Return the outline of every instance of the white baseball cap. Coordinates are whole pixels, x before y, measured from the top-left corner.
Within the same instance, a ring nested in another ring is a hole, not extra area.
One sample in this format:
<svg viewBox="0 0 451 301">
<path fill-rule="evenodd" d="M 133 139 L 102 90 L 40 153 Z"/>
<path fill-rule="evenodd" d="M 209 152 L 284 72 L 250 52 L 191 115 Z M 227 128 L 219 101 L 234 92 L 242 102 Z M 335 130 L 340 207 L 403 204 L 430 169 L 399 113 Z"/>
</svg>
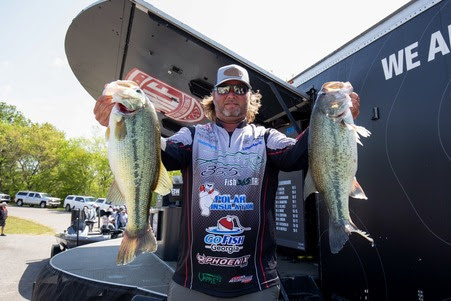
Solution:
<svg viewBox="0 0 451 301">
<path fill-rule="evenodd" d="M 216 87 L 227 81 L 232 80 L 236 80 L 242 82 L 247 85 L 247 86 L 250 90 L 252 88 L 249 82 L 249 76 L 247 70 L 240 66 L 235 64 L 231 64 L 231 65 L 224 66 L 218 69 L 217 73 L 217 77 L 215 87 Z"/>
</svg>

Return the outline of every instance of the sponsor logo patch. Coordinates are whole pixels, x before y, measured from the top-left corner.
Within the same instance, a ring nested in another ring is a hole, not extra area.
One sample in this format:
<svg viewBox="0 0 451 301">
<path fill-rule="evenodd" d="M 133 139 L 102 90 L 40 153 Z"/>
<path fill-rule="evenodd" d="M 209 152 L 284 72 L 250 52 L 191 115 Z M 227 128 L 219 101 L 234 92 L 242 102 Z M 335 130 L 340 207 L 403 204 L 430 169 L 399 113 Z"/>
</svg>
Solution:
<svg viewBox="0 0 451 301">
<path fill-rule="evenodd" d="M 242 148 L 243 151 L 248 150 L 259 145 L 262 145 L 263 144 L 262 140 L 260 140 L 248 146 Z"/>
<path fill-rule="evenodd" d="M 236 276 L 230 279 L 229 282 L 230 283 L 244 283 L 242 284 L 250 283 L 252 280 L 253 276 L 252 275 L 246 276 L 247 275 L 242 275 L 240 276 Z"/>
<path fill-rule="evenodd" d="M 246 195 L 236 195 L 232 196 L 228 194 L 220 195 L 220 194 L 215 196 L 214 200 L 210 207 L 210 210 L 215 211 L 215 210 L 232 211 L 250 211 L 254 209 L 254 204 L 250 202 L 247 202 Z"/>
<path fill-rule="evenodd" d="M 222 277 L 221 276 L 208 273 L 200 273 L 199 271 L 198 275 L 198 279 L 202 282 L 213 284 L 213 285 L 221 283 L 222 279 Z"/>
<path fill-rule="evenodd" d="M 235 258 L 223 257 L 208 256 L 204 254 L 199 254 L 199 252 L 196 256 L 196 260 L 197 259 L 199 264 L 204 265 L 208 265 L 224 267 L 244 267 L 248 265 L 249 259 L 251 255 L 247 255 Z"/>
<path fill-rule="evenodd" d="M 243 244 L 245 239 L 245 235 L 239 235 L 245 231 L 252 230 L 248 227 L 242 227 L 238 217 L 236 216 L 228 215 L 221 218 L 217 221 L 217 226 L 213 226 L 206 229 L 209 234 L 205 235 L 204 239 L 205 247 L 215 252 L 225 252 L 231 254 L 238 252 L 243 248 Z"/>
<path fill-rule="evenodd" d="M 255 185 L 259 185 L 259 178 L 251 177 L 247 177 L 249 178 L 241 179 L 225 179 L 224 181 L 224 185 L 227 186 L 240 186 Z"/>
</svg>

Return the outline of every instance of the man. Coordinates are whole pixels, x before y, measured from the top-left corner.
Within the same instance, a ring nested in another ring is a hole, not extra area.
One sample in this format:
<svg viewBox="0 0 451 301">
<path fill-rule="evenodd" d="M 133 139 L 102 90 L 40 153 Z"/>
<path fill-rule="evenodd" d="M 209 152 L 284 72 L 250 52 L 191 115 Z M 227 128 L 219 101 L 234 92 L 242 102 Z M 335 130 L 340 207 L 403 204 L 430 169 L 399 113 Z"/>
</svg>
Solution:
<svg viewBox="0 0 451 301">
<path fill-rule="evenodd" d="M 117 228 L 119 229 L 123 229 L 126 227 L 128 220 L 128 215 L 126 211 L 124 206 L 120 206 L 117 218 Z"/>
<path fill-rule="evenodd" d="M 0 236 L 6 236 L 4 233 L 4 228 L 6 224 L 6 220 L 8 216 L 7 204 L 6 202 L 2 202 L 0 205 L 0 224 L 1 232 Z"/>
<path fill-rule="evenodd" d="M 184 178 L 181 227 L 178 265 L 169 287 L 168 300 L 265 300 L 278 300 L 280 280 L 277 275 L 274 202 L 278 183 L 278 171 L 307 170 L 308 158 L 307 130 L 296 139 L 289 138 L 278 131 L 251 124 L 259 110 L 261 95 L 257 92 L 253 92 L 247 71 L 239 65 L 228 65 L 218 69 L 216 82 L 212 95 L 202 100 L 208 117 L 212 123 L 182 129 L 168 139 L 162 139 L 162 160 L 168 170 L 181 170 Z M 101 96 L 94 110 L 97 119 L 102 125 L 107 125 L 112 105 L 111 97 Z M 353 92 L 354 118 L 358 115 L 359 97 Z"/>
</svg>

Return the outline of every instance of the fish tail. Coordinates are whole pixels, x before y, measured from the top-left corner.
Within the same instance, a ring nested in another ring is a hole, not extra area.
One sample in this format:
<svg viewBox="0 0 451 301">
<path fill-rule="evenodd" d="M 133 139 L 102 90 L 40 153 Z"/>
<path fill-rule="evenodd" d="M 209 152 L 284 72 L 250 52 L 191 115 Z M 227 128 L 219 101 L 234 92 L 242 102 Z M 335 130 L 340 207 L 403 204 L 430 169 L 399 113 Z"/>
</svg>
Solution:
<svg viewBox="0 0 451 301">
<path fill-rule="evenodd" d="M 369 234 L 359 229 L 355 225 L 352 221 L 346 221 L 343 223 L 334 223 L 330 218 L 329 225 L 329 241 L 331 253 L 336 254 L 342 249 L 345 243 L 349 240 L 349 236 L 352 232 L 357 233 L 365 238 L 372 243 L 372 246 L 374 246 L 374 241 Z"/>
<path fill-rule="evenodd" d="M 349 238 L 349 233 L 350 233 L 347 229 L 346 225 L 339 223 L 334 222 L 331 217 L 329 220 L 329 242 L 331 253 L 336 254 L 340 251 L 348 240 Z"/>
<path fill-rule="evenodd" d="M 131 262 L 135 259 L 138 254 L 144 253 L 155 252 L 157 248 L 157 242 L 153 231 L 149 225 L 148 227 L 144 229 L 137 232 L 136 234 L 125 230 L 124 235 L 118 253 L 116 261 L 117 265 L 125 265 Z"/>
</svg>

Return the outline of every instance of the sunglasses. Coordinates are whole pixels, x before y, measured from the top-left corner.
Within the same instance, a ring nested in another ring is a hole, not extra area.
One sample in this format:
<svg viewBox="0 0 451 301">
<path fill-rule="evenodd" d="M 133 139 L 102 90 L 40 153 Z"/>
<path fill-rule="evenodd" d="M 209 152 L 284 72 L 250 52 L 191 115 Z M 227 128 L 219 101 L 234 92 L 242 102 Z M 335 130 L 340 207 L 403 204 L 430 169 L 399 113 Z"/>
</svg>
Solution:
<svg viewBox="0 0 451 301">
<path fill-rule="evenodd" d="M 249 88 L 245 85 L 228 85 L 224 86 L 219 86 L 215 88 L 218 94 L 220 95 L 224 95 L 229 94 L 232 89 L 235 95 L 245 95 L 249 90 Z"/>
</svg>

